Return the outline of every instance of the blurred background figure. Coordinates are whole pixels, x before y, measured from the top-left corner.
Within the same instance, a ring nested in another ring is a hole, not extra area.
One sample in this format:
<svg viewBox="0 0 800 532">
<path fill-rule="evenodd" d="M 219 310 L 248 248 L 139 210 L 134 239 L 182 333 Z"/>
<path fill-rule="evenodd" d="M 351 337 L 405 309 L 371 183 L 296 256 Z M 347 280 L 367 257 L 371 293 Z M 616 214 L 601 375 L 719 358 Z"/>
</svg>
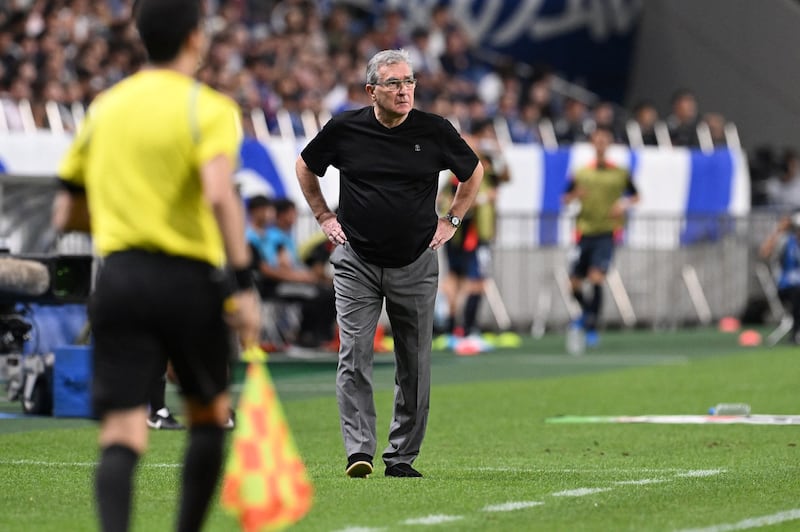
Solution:
<svg viewBox="0 0 800 532">
<path fill-rule="evenodd" d="M 800 208 L 800 159 L 796 151 L 789 149 L 785 149 L 778 164 L 777 172 L 766 180 L 766 191 L 767 201 L 770 206 L 785 210 Z"/>
<path fill-rule="evenodd" d="M 626 129 L 623 139 L 626 143 L 635 147 L 638 145 L 639 138 L 643 146 L 657 146 L 658 142 L 655 130 L 655 126 L 659 119 L 659 115 L 656 107 L 654 103 L 648 100 L 644 100 L 636 104 L 633 109 L 633 113 L 631 121 Z M 629 133 L 629 128 L 633 125 L 633 133 Z M 632 135 L 638 135 L 634 139 L 630 138 Z"/>
<path fill-rule="evenodd" d="M 759 250 L 760 257 L 772 265 L 772 270 L 775 274 L 778 293 L 780 299 L 792 317 L 792 324 L 789 334 L 789 341 L 793 344 L 798 344 L 798 331 L 800 325 L 800 213 L 796 211 L 792 214 L 783 216 L 774 229 L 763 242 Z"/>
<path fill-rule="evenodd" d="M 484 177 L 473 205 L 463 217 L 461 226 L 452 239 L 445 244 L 445 252 L 448 268 L 441 290 L 447 301 L 448 312 L 445 326 L 446 346 L 459 352 L 459 344 L 466 336 L 477 351 L 486 351 L 492 347 L 481 340 L 478 316 L 481 301 L 484 295 L 486 281 L 491 275 L 491 248 L 496 232 L 496 205 L 498 187 L 509 180 L 509 174 L 491 120 L 474 122 L 472 133 L 465 139 L 475 151 L 484 167 Z M 451 204 L 459 180 L 454 177 L 443 187 L 438 202 L 442 209 Z"/>
<path fill-rule="evenodd" d="M 576 200 L 580 201 L 580 209 L 577 216 L 576 225 L 578 240 L 576 247 L 570 254 L 570 290 L 582 313 L 572 322 L 567 335 L 567 351 L 573 354 L 580 354 L 585 346 L 594 347 L 599 341 L 597 330 L 598 320 L 602 307 L 603 286 L 613 258 L 616 234 L 622 229 L 628 209 L 640 200 L 628 169 L 615 166 L 607 157 L 607 151 L 613 141 L 613 131 L 603 126 L 597 126 L 590 136 L 596 157 L 592 163 L 577 170 L 569 181 L 562 200 L 566 204 Z M 590 286 L 589 295 L 584 294 L 584 285 L 585 280 Z"/>
<path fill-rule="evenodd" d="M 667 123 L 672 144 L 675 146 L 682 146 L 695 147 L 699 145 L 699 140 L 697 134 L 698 115 L 696 99 L 693 92 L 687 89 L 679 89 L 673 95 L 671 101 L 671 113 L 667 119 Z"/>
<path fill-rule="evenodd" d="M 281 300 L 298 302 L 301 306 L 301 321 L 295 344 L 301 347 L 316 348 L 333 339 L 335 315 L 334 295 L 332 281 L 324 269 L 306 267 L 301 260 L 293 234 L 293 230 L 297 217 L 297 208 L 293 201 L 285 198 L 274 201 L 275 222 L 267 227 L 262 237 L 256 240 L 253 232 L 249 234 L 249 242 L 257 249 L 259 256 L 257 266 L 262 299 L 277 298 Z"/>
</svg>

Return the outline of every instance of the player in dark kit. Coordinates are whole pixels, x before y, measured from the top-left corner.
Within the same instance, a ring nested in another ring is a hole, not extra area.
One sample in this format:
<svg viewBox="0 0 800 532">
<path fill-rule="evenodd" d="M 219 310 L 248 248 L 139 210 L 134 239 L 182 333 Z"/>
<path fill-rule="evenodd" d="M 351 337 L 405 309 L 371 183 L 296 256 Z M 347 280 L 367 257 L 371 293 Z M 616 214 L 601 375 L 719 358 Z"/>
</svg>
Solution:
<svg viewBox="0 0 800 532">
<path fill-rule="evenodd" d="M 296 165 L 298 179 L 309 206 L 330 241 L 338 245 L 331 255 L 341 345 L 337 378 L 337 395 L 349 477 L 364 477 L 372 472 L 376 445 L 376 418 L 372 387 L 373 340 L 384 299 L 395 341 L 396 367 L 394 412 L 389 434 L 389 445 L 383 452 L 386 476 L 417 477 L 422 475 L 412 467 L 424 437 L 428 415 L 430 388 L 430 361 L 435 299 L 438 281 L 437 250 L 452 237 L 474 199 L 483 177 L 483 169 L 474 153 L 445 118 L 413 109 L 415 80 L 408 56 L 403 50 L 388 50 L 377 53 L 368 63 L 366 90 L 374 105 L 342 113 L 333 118 L 303 150 Z M 449 168 L 460 182 L 446 216 L 438 217 L 435 206 L 439 172 Z M 338 215 L 331 211 L 320 190 L 317 176 L 323 176 L 330 165 L 339 169 L 341 182 Z"/>
</svg>

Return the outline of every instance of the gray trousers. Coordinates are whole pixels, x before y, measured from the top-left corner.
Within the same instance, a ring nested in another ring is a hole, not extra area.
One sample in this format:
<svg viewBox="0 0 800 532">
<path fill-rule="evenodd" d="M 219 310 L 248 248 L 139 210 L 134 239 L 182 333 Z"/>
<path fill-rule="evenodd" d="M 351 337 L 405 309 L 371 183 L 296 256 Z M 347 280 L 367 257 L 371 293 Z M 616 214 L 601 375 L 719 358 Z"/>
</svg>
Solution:
<svg viewBox="0 0 800 532">
<path fill-rule="evenodd" d="M 384 298 L 394 340 L 396 370 L 393 418 L 390 425 L 388 446 L 383 453 L 383 459 L 387 466 L 403 463 L 411 464 L 418 455 L 427 425 L 430 394 L 430 366 L 435 297 L 438 283 L 438 263 L 436 251 L 428 249 L 415 262 L 400 268 L 382 268 L 365 262 L 359 258 L 348 244 L 335 248 L 330 261 L 335 266 L 334 282 L 337 316 L 340 333 L 340 349 L 336 383 L 342 433 L 346 454 L 364 453 L 374 457 L 376 449 L 376 416 L 372 381 L 374 337 L 381 312 Z"/>
</svg>

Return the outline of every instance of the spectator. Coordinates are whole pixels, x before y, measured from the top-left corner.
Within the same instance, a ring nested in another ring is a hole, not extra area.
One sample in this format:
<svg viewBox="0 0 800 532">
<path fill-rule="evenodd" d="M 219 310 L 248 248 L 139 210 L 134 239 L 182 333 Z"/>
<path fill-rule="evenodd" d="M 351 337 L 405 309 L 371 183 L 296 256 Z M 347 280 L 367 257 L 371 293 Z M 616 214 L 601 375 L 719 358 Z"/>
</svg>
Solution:
<svg viewBox="0 0 800 532">
<path fill-rule="evenodd" d="M 275 202 L 275 224 L 267 227 L 262 238 L 256 239 L 257 230 L 248 233 L 248 241 L 258 250 L 260 257 L 258 270 L 264 279 L 262 286 L 262 295 L 266 297 L 275 297 L 286 300 L 300 302 L 302 311 L 301 330 L 296 341 L 299 346 L 312 348 L 319 347 L 332 339 L 335 316 L 334 294 L 331 279 L 323 272 L 306 268 L 301 262 L 292 232 L 297 216 L 295 203 L 288 199 L 280 199 Z"/>
<path fill-rule="evenodd" d="M 556 138 L 559 144 L 569 144 L 586 141 L 590 130 L 590 123 L 588 120 L 588 106 L 583 102 L 575 98 L 567 98 L 564 107 L 564 115 L 554 123 Z"/>
<path fill-rule="evenodd" d="M 723 147 L 727 145 L 727 141 L 725 131 L 725 119 L 723 115 L 719 113 L 707 113 L 703 115 L 702 122 L 707 125 L 712 144 L 714 148 Z"/>
<path fill-rule="evenodd" d="M 789 210 L 793 209 L 800 208 L 800 159 L 794 150 L 788 149 L 783 153 L 777 174 L 769 178 L 766 183 L 766 191 L 768 204 L 779 209 Z"/>
<path fill-rule="evenodd" d="M 413 30 L 411 34 L 411 42 L 407 49 L 413 65 L 415 65 L 417 77 L 425 75 L 434 76 L 440 73 L 442 69 L 439 56 L 434 54 L 431 44 L 430 33 L 427 28 L 419 27 Z"/>
<path fill-rule="evenodd" d="M 672 144 L 676 146 L 696 147 L 699 146 L 699 140 L 697 134 L 698 116 L 696 99 L 693 92 L 687 89 L 679 89 L 673 95 L 671 101 L 671 113 L 667 119 L 667 124 Z"/>
<path fill-rule="evenodd" d="M 509 132 L 513 143 L 541 143 L 541 138 L 538 126 L 539 121 L 541 118 L 541 110 L 534 102 L 528 102 L 523 105 L 519 116 L 508 121 Z"/>
<path fill-rule="evenodd" d="M 276 217 L 276 210 L 273 201 L 264 195 L 256 195 L 249 198 L 246 203 L 247 207 L 247 224 L 246 235 L 248 242 L 255 252 L 252 257 L 254 270 L 259 271 L 262 251 L 268 244 L 268 229 L 274 225 Z M 270 279 L 259 276 L 258 289 L 263 299 L 274 294 L 274 282 Z"/>
<path fill-rule="evenodd" d="M 643 100 L 634 106 L 632 119 L 635 125 L 638 129 L 642 144 L 645 146 L 658 146 L 658 141 L 655 131 L 655 127 L 659 117 L 658 112 L 654 104 L 648 100 Z M 632 144 L 635 142 L 630 138 L 627 128 L 622 139 L 628 144 Z"/>
<path fill-rule="evenodd" d="M 619 130 L 615 108 L 613 103 L 608 101 L 600 101 L 593 106 L 591 113 L 592 117 L 591 120 L 595 127 L 598 126 L 611 130 L 614 134 L 614 141 L 619 143 L 622 139 Z"/>
</svg>

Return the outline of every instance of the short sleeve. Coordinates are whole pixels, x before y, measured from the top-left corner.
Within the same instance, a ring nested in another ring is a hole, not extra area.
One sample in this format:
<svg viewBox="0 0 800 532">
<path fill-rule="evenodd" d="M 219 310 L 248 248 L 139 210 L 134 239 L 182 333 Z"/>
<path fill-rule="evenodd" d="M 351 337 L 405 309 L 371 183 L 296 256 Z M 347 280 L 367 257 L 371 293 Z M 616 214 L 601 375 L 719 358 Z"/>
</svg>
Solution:
<svg viewBox="0 0 800 532">
<path fill-rule="evenodd" d="M 441 132 L 445 158 L 445 166 L 462 182 L 470 178 L 476 167 L 479 161 L 478 157 L 449 121 L 441 117 Z"/>
<path fill-rule="evenodd" d="M 301 153 L 301 157 L 311 171 L 318 176 L 322 176 L 326 173 L 328 166 L 336 166 L 336 145 L 335 140 L 338 127 L 338 120 L 330 119 L 318 133 L 306 146 Z"/>
<path fill-rule="evenodd" d="M 198 96 L 194 110 L 196 114 L 196 122 L 193 118 L 192 123 L 196 124 L 194 133 L 196 144 L 196 162 L 200 167 L 218 155 L 224 155 L 230 158 L 234 166 L 238 166 L 239 155 L 242 139 L 242 130 L 240 113 L 239 109 L 231 100 L 204 87 L 200 87 Z"/>
<path fill-rule="evenodd" d="M 85 174 L 89 147 L 96 114 L 97 104 L 93 104 L 90 108 L 76 135 L 59 164 L 57 173 L 59 177 L 66 185 L 79 188 L 85 188 Z"/>
</svg>

